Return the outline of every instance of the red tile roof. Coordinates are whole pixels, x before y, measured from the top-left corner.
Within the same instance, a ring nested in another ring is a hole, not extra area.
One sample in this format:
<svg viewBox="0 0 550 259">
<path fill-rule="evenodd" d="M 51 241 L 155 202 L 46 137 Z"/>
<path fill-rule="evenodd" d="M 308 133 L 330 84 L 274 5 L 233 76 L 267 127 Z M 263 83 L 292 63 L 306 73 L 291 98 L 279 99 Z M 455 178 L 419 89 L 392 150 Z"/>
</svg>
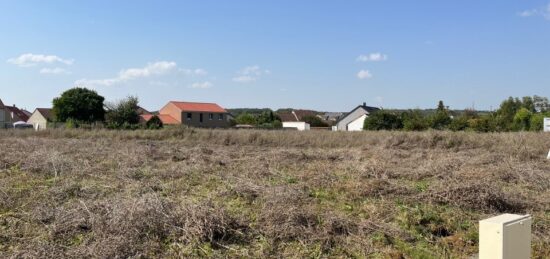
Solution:
<svg viewBox="0 0 550 259">
<path fill-rule="evenodd" d="M 26 122 L 29 118 L 29 116 L 28 116 L 18 108 L 14 106 L 5 106 L 6 110 L 14 115 L 14 119 L 18 121 L 24 121 Z"/>
<path fill-rule="evenodd" d="M 177 108 L 183 111 L 204 112 L 226 113 L 227 113 L 227 111 L 217 104 L 213 103 L 203 103 L 189 102 L 185 102 L 171 101 L 170 103 L 174 104 Z"/>
<path fill-rule="evenodd" d="M 156 115 L 161 120 L 163 124 L 167 125 L 178 124 L 182 124 L 170 115 L 160 114 L 161 115 Z M 150 120 L 151 118 L 155 116 L 155 115 L 149 114 L 144 114 L 139 116 L 146 122 Z"/>
</svg>

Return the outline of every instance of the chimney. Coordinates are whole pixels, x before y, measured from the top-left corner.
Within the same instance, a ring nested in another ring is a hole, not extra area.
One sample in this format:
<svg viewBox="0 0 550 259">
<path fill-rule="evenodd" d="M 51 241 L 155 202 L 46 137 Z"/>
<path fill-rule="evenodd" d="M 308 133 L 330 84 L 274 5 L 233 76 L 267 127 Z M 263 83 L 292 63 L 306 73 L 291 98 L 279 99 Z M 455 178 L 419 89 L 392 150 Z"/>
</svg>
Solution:
<svg viewBox="0 0 550 259">
<path fill-rule="evenodd" d="M 363 106 L 366 106 L 366 102 L 363 102 Z"/>
</svg>

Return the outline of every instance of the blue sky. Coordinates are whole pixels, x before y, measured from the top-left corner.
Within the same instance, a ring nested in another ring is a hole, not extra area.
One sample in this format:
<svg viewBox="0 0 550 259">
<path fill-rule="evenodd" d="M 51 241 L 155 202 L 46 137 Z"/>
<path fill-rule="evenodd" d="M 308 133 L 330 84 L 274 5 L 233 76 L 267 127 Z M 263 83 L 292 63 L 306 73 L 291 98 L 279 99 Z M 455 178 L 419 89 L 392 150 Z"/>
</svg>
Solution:
<svg viewBox="0 0 550 259">
<path fill-rule="evenodd" d="M 135 94 L 146 109 L 157 110 L 169 100 L 216 102 L 227 108 L 244 107 L 288 107 L 335 111 L 346 111 L 361 103 L 388 108 L 433 108 L 440 99 L 453 108 L 461 109 L 474 105 L 478 109 L 495 108 L 506 96 L 550 95 L 550 0 L 534 1 L 404 1 L 283 1 L 210 1 L 50 1 L 0 0 L 0 98 L 7 104 L 14 104 L 32 110 L 37 107 L 50 107 L 52 99 L 63 91 L 77 85 L 93 88 L 111 101 Z"/>
</svg>

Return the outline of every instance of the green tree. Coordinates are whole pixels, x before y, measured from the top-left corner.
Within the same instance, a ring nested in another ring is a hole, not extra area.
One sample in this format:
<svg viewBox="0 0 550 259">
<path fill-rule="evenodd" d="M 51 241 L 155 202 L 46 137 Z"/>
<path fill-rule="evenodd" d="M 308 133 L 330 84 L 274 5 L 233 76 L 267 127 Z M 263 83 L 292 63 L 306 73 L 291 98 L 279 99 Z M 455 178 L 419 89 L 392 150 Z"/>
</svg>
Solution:
<svg viewBox="0 0 550 259">
<path fill-rule="evenodd" d="M 235 118 L 236 123 L 239 124 L 256 125 L 257 123 L 256 117 L 254 115 L 247 113 L 242 113 Z"/>
<path fill-rule="evenodd" d="M 401 116 L 403 123 L 403 129 L 409 131 L 419 131 L 426 130 L 428 127 L 428 122 L 422 113 L 418 110 L 409 110 L 411 111 L 403 112 Z"/>
<path fill-rule="evenodd" d="M 443 101 L 439 101 L 437 109 L 435 113 L 429 117 L 428 122 L 429 120 L 430 127 L 434 129 L 441 130 L 448 128 L 449 124 L 451 124 L 452 120 L 449 114 L 448 109 L 444 106 Z"/>
<path fill-rule="evenodd" d="M 382 110 L 374 113 L 365 119 L 363 130 L 398 130 L 403 128 L 403 122 L 401 117 L 391 112 Z"/>
<path fill-rule="evenodd" d="M 496 131 L 497 127 L 497 123 L 495 119 L 492 115 L 484 115 L 477 118 L 473 118 L 469 120 L 469 128 L 477 132 L 491 132 Z"/>
<path fill-rule="evenodd" d="M 311 127 L 328 127 L 329 125 L 320 118 L 318 116 L 312 115 L 307 115 L 302 117 L 302 121 L 306 122 L 306 123 L 310 124 Z"/>
<path fill-rule="evenodd" d="M 107 104 L 106 121 L 108 127 L 115 128 L 120 128 L 124 125 L 135 125 L 139 123 L 139 116 L 137 112 L 138 107 L 138 98 L 133 96 L 129 96 L 129 97 L 114 103 Z"/>
<path fill-rule="evenodd" d="M 514 124 L 514 129 L 521 130 L 529 130 L 530 126 L 530 122 L 532 114 L 533 113 L 526 108 L 524 107 L 520 108 L 515 115 L 513 120 Z"/>
<path fill-rule="evenodd" d="M 104 120 L 105 113 L 104 106 L 104 97 L 98 95 L 96 91 L 91 90 L 84 88 L 72 88 L 62 93 L 62 95 L 53 100 L 53 112 L 57 120 L 61 122 L 65 122 L 69 119 L 82 122 L 87 122 L 89 123 Z"/>
<path fill-rule="evenodd" d="M 545 112 L 550 110 L 550 105 L 549 101 L 547 97 L 543 97 L 535 95 L 534 97 L 533 95 L 533 101 L 535 109 L 538 112 Z"/>
</svg>

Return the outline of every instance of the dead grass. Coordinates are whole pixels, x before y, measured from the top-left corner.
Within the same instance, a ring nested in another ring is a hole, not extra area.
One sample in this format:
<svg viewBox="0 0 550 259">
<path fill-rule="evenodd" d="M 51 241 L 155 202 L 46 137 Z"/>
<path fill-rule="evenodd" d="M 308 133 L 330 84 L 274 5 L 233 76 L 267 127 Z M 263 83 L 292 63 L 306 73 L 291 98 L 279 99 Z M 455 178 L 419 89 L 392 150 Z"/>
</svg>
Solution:
<svg viewBox="0 0 550 259">
<path fill-rule="evenodd" d="M 508 133 L 488 134 L 440 132 L 405 133 L 399 132 L 370 132 L 352 133 L 168 129 L 160 131 L 106 131 L 55 130 L 39 132 L 23 131 L 0 131 L 0 257 L 28 258 L 93 257 L 107 258 L 208 257 L 282 257 L 467 258 L 477 252 L 477 223 L 480 219 L 506 212 L 532 214 L 535 219 L 533 226 L 533 258 L 550 258 L 550 163 L 545 157 L 550 147 L 550 135 L 539 133 Z"/>
</svg>

